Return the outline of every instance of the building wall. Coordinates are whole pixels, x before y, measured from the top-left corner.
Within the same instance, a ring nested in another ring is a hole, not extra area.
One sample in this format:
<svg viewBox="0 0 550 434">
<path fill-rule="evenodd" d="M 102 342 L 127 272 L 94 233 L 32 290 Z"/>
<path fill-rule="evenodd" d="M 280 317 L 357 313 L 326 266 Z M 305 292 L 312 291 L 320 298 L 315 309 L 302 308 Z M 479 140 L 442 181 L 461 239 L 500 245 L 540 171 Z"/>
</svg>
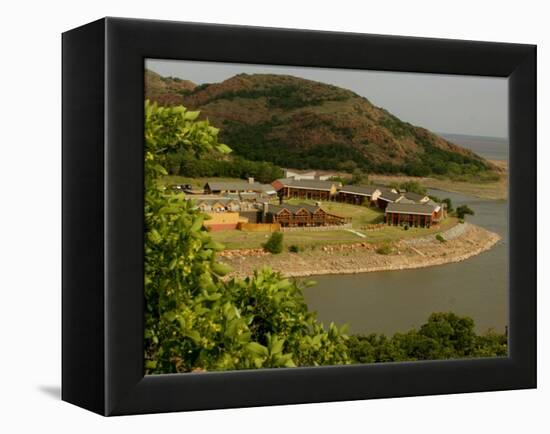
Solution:
<svg viewBox="0 0 550 434">
<path fill-rule="evenodd" d="M 208 212 L 207 215 L 211 217 L 209 220 L 205 220 L 204 225 L 208 230 L 214 231 L 219 230 L 223 230 L 236 229 L 239 222 L 243 221 L 238 212 L 226 212 L 220 213 L 212 212 Z"/>
<path fill-rule="evenodd" d="M 275 223 L 238 223 L 237 229 L 247 232 L 275 232 L 280 231 L 282 225 Z"/>
</svg>

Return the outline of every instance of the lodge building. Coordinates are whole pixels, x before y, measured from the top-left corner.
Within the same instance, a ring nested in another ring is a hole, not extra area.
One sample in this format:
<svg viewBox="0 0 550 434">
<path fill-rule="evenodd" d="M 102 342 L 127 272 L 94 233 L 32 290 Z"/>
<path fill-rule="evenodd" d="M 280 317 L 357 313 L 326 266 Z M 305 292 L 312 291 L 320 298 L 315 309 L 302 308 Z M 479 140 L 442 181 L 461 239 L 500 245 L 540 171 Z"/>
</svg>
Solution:
<svg viewBox="0 0 550 434">
<path fill-rule="evenodd" d="M 342 225 L 351 222 L 351 218 L 343 217 L 329 213 L 320 207 L 306 204 L 292 205 L 288 204 L 282 205 L 268 205 L 266 202 L 264 210 L 264 223 L 277 223 L 284 227 L 310 227 L 331 226 Z"/>
<path fill-rule="evenodd" d="M 310 180 L 301 179 L 300 181 L 293 178 L 285 178 L 276 180 L 272 184 L 273 188 L 276 190 L 280 200 L 293 198 L 305 200 L 313 200 L 324 201 L 335 200 L 338 190 L 342 183 L 332 181 Z"/>
<path fill-rule="evenodd" d="M 337 201 L 357 205 L 369 205 L 377 200 L 381 193 L 378 187 L 372 186 L 361 186 L 347 185 L 339 189 L 337 197 Z"/>
<path fill-rule="evenodd" d="M 398 226 L 405 225 L 419 227 L 429 227 L 433 224 L 439 223 L 445 216 L 445 210 L 444 205 L 441 205 L 429 200 L 427 203 L 400 203 L 402 202 L 388 204 L 385 210 L 385 220 L 388 225 L 393 225 Z"/>
<path fill-rule="evenodd" d="M 258 194 L 264 197 L 275 196 L 276 192 L 274 188 L 269 184 L 263 184 L 255 182 L 254 178 L 250 178 L 247 180 L 225 181 L 210 181 L 205 184 L 204 189 L 204 194 L 238 194 L 242 195 L 249 194 Z"/>
</svg>

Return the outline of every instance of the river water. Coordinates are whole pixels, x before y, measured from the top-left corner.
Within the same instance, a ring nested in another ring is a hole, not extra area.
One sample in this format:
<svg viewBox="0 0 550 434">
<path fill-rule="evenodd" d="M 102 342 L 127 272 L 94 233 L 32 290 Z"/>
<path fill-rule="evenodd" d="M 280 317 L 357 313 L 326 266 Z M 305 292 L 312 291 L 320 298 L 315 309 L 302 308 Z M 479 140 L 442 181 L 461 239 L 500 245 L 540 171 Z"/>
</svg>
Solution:
<svg viewBox="0 0 550 434">
<path fill-rule="evenodd" d="M 327 325 L 332 321 L 339 325 L 346 323 L 350 326 L 350 333 L 383 333 L 388 335 L 417 328 L 425 322 L 431 313 L 451 311 L 459 315 L 468 316 L 474 319 L 478 334 L 491 328 L 498 332 L 504 332 L 507 321 L 508 267 L 507 202 L 480 199 L 459 194 L 433 190 L 429 193 L 441 198 L 450 197 L 454 206 L 468 204 L 475 212 L 475 216 L 467 216 L 468 221 L 500 234 L 503 238 L 490 250 L 462 262 L 420 269 L 340 275 L 323 275 L 311 277 L 318 284 L 303 291 L 310 310 L 317 311 L 318 319 Z"/>
</svg>

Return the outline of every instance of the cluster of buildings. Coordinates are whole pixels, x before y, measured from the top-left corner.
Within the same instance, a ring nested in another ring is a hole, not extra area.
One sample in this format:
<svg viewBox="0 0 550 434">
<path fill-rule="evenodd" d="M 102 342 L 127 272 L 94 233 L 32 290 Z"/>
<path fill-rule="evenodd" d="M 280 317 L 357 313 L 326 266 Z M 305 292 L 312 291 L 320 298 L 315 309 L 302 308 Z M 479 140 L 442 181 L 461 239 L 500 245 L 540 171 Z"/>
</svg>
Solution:
<svg viewBox="0 0 550 434">
<path fill-rule="evenodd" d="M 394 188 L 375 186 L 357 186 L 351 185 L 343 186 L 338 182 L 326 180 L 298 180 L 293 178 L 275 180 L 273 184 L 281 201 L 288 199 L 298 199 L 326 201 L 335 201 L 358 205 L 373 206 L 385 211 L 385 223 L 392 225 L 429 226 L 440 221 L 446 217 L 446 211 L 445 204 L 437 203 L 427 196 L 411 192 L 399 192 Z"/>
<path fill-rule="evenodd" d="M 339 182 L 321 178 L 313 172 L 304 176 L 317 176 L 317 180 L 296 176 L 279 179 L 270 184 L 257 183 L 252 177 L 247 180 L 217 181 L 207 182 L 200 194 L 194 196 L 197 207 L 212 217 L 206 224 L 213 230 L 237 228 L 242 223 L 263 224 L 277 224 L 282 227 L 323 226 L 344 225 L 351 219 L 329 213 L 321 207 L 320 202 L 333 201 L 378 208 L 384 211 L 386 224 L 391 225 L 404 225 L 428 227 L 446 217 L 445 205 L 433 201 L 428 196 L 410 192 L 401 192 L 388 187 L 343 185 Z M 293 205 L 284 202 L 289 199 L 316 201 L 316 205 L 305 204 Z M 278 205 L 272 203 L 277 199 Z"/>
</svg>

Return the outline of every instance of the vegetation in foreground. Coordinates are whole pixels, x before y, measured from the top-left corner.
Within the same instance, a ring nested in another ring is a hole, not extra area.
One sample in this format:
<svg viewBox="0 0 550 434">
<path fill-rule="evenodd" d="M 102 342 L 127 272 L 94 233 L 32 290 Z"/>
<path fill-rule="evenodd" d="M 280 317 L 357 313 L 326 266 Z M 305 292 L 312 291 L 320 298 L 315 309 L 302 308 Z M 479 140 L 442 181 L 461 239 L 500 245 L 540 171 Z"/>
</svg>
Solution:
<svg viewBox="0 0 550 434">
<path fill-rule="evenodd" d="M 218 130 L 205 121 L 197 120 L 199 114 L 181 107 L 163 108 L 146 102 L 145 107 L 145 323 L 145 374 L 155 374 L 200 371 L 347 364 L 372 359 L 376 361 L 419 360 L 423 357 L 438 358 L 497 356 L 506 354 L 506 339 L 499 335 L 476 336 L 473 330 L 473 320 L 466 318 L 456 321 L 452 315 L 445 320 L 429 321 L 425 331 L 412 332 L 403 339 L 396 334 L 387 345 L 386 338 L 367 336 L 348 337 L 345 328 L 330 324 L 326 330 L 308 310 L 302 294 L 303 283 L 286 279 L 269 269 L 257 270 L 252 277 L 224 282 L 222 278 L 230 270 L 216 260 L 216 252 L 224 248 L 203 227 L 204 215 L 194 208 L 189 201 L 182 201 L 165 190 L 159 181 L 166 174 L 166 153 L 178 148 L 195 155 L 230 152 L 226 146 L 218 142 Z"/>
<path fill-rule="evenodd" d="M 216 253 L 224 247 L 213 240 L 203 226 L 204 215 L 194 208 L 189 201 L 182 201 L 165 190 L 158 181 L 166 172 L 166 154 L 172 149 L 182 149 L 199 157 L 203 154 L 228 153 L 228 148 L 217 141 L 218 130 L 205 121 L 197 121 L 198 113 L 189 111 L 182 107 L 164 108 L 145 102 L 145 314 L 145 369 L 147 374 L 186 372 L 206 370 L 225 370 L 303 366 L 350 363 L 344 330 L 331 323 L 326 331 L 313 314 L 309 312 L 302 296 L 300 283 L 290 281 L 268 269 L 256 271 L 252 277 L 224 282 L 221 278 L 230 270 L 216 261 Z"/>
</svg>

